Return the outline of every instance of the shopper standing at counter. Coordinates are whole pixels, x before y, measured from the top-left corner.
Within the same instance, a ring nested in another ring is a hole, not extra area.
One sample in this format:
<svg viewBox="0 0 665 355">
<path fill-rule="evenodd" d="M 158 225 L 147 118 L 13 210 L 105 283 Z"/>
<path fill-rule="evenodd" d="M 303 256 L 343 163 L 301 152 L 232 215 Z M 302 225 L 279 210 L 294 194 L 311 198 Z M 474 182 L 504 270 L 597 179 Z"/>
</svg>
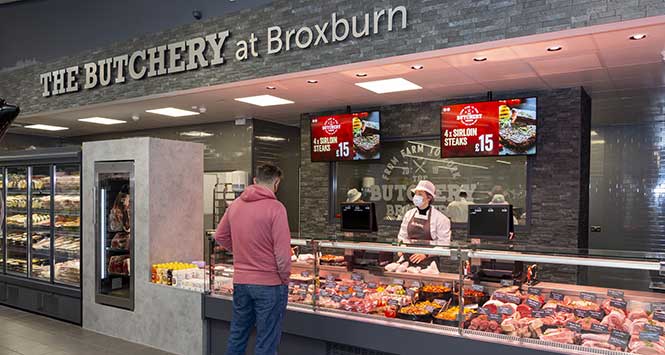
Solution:
<svg viewBox="0 0 665 355">
<path fill-rule="evenodd" d="M 286 209 L 275 197 L 283 174 L 277 166 L 266 164 L 257 169 L 254 185 L 249 186 L 229 208 L 222 218 L 215 235 L 215 241 L 234 254 L 234 277 L 233 314 L 230 335 L 228 341 L 227 355 L 244 355 L 249 337 L 255 324 L 257 331 L 255 354 L 268 355 L 276 354 L 281 336 L 281 325 L 286 309 L 291 268 L 291 258 L 290 235 Z"/>
<path fill-rule="evenodd" d="M 414 243 L 418 241 L 433 241 L 439 244 L 449 244 L 451 239 L 451 222 L 443 213 L 432 207 L 432 203 L 436 194 L 436 187 L 431 181 L 424 180 L 419 182 L 415 189 L 411 190 L 414 194 L 413 201 L 415 207 L 405 213 L 398 236 L 398 241 L 406 243 Z M 428 258 L 425 254 L 414 254 L 409 257 L 409 261 L 415 264 L 420 264 L 426 262 Z"/>
</svg>

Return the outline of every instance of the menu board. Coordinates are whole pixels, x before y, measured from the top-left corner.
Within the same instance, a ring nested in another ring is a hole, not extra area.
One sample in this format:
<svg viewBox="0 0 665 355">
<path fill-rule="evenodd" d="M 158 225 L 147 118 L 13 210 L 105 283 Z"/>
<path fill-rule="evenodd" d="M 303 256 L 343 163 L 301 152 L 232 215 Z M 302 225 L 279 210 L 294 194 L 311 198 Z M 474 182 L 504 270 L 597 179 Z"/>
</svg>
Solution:
<svg viewBox="0 0 665 355">
<path fill-rule="evenodd" d="M 443 106 L 441 113 L 441 154 L 442 158 L 455 157 L 495 156 L 518 155 L 531 155 L 536 153 L 537 119 L 536 98 L 519 98 L 513 99 Z"/>
<path fill-rule="evenodd" d="M 311 160 L 315 162 L 357 160 L 380 160 L 380 114 L 377 110 L 373 112 L 364 112 L 327 116 L 320 116 L 311 120 Z"/>
</svg>

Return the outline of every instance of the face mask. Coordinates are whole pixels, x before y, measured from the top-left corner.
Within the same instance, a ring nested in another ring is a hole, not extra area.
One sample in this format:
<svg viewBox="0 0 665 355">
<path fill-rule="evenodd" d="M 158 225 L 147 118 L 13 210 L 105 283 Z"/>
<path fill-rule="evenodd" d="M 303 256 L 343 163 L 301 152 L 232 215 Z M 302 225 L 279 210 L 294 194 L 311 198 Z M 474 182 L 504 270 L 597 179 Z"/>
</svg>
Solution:
<svg viewBox="0 0 665 355">
<path fill-rule="evenodd" d="M 422 196 L 416 195 L 413 198 L 413 202 L 416 207 L 420 207 L 422 206 L 424 202 L 424 198 Z"/>
</svg>

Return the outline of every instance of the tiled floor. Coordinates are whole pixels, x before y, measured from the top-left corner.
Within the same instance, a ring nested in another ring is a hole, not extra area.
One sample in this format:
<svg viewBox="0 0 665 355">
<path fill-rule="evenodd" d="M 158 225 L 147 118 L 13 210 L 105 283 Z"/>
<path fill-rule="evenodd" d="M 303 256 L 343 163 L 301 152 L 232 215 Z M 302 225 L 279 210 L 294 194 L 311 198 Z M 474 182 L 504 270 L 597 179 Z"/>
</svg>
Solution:
<svg viewBox="0 0 665 355">
<path fill-rule="evenodd" d="M 169 355 L 170 353 L 165 352 L 85 330 L 78 326 L 10 308 L 0 306 L 0 355 L 134 355 Z"/>
</svg>

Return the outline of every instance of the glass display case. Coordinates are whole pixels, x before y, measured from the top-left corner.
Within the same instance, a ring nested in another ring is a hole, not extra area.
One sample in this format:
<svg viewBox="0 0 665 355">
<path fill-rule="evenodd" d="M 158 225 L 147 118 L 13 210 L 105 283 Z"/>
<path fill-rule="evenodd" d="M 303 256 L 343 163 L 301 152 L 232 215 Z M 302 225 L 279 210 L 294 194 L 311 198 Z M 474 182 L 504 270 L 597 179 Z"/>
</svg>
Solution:
<svg viewBox="0 0 665 355">
<path fill-rule="evenodd" d="M 96 275 L 96 302 L 102 304 L 133 310 L 134 306 L 133 238 L 134 234 L 133 226 L 134 222 L 134 162 L 95 162 L 95 225 Z"/>
<path fill-rule="evenodd" d="M 30 278 L 42 282 L 65 285 L 76 288 L 80 287 L 80 186 L 80 163 L 58 163 L 50 162 L 35 164 L 13 164 L 4 168 L 0 168 L 5 206 L 4 216 L 5 220 L 4 235 L 5 243 L 2 252 L 2 266 L 8 275 Z"/>
<path fill-rule="evenodd" d="M 546 352 L 612 354 L 624 353 L 661 354 L 665 348 L 665 295 L 656 287 L 634 288 L 622 282 L 602 286 L 586 277 L 590 269 L 600 269 L 607 273 L 636 272 L 657 280 L 664 269 L 665 253 L 563 249 L 544 250 L 513 245 L 470 244 L 440 245 L 405 245 L 317 240 L 294 240 L 294 258 L 288 308 L 293 312 L 305 307 L 309 313 L 401 329 L 502 344 L 530 348 Z M 216 284 L 218 275 L 223 272 L 227 281 L 233 276 L 228 264 L 223 268 L 214 265 L 210 293 L 218 297 L 228 297 L 231 291 Z M 426 259 L 418 265 L 409 260 Z M 220 257 L 213 251 L 211 258 Z"/>
</svg>

